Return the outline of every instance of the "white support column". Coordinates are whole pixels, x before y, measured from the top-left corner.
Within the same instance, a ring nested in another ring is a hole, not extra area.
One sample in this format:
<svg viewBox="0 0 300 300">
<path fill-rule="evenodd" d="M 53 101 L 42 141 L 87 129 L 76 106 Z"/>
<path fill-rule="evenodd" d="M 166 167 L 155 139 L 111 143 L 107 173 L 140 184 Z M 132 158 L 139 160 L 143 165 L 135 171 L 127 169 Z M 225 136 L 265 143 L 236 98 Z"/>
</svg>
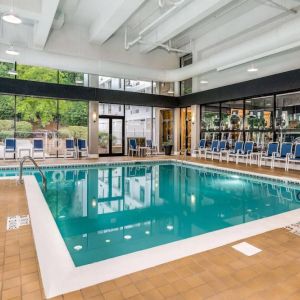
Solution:
<svg viewBox="0 0 300 300">
<path fill-rule="evenodd" d="M 192 117 L 191 132 L 191 150 L 192 150 L 196 149 L 199 143 L 200 135 L 200 105 L 192 105 L 191 108 L 191 112 L 192 114 L 191 119 Z"/>
<path fill-rule="evenodd" d="M 92 157 L 98 157 L 98 134 L 99 118 L 99 114 L 98 110 L 99 108 L 99 102 L 97 101 L 90 101 L 89 104 L 89 156 Z"/>
<path fill-rule="evenodd" d="M 180 108 L 175 108 L 174 111 L 174 154 L 179 154 L 180 152 L 180 128 L 181 130 L 180 121 Z"/>
</svg>

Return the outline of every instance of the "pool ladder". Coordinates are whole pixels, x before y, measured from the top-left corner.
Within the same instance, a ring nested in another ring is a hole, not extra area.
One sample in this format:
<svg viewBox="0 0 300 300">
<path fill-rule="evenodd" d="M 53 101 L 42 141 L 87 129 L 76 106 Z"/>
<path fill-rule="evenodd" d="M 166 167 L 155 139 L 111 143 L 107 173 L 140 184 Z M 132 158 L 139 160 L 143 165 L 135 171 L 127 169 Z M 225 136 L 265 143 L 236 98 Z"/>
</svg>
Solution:
<svg viewBox="0 0 300 300">
<path fill-rule="evenodd" d="M 43 187 L 46 192 L 47 188 L 47 181 L 45 176 L 40 167 L 36 162 L 31 156 L 24 156 L 20 162 L 19 182 L 19 183 L 23 184 L 24 183 L 23 176 L 23 167 L 24 163 L 26 160 L 30 160 L 33 164 L 35 167 L 39 172 L 42 178 Z"/>
</svg>

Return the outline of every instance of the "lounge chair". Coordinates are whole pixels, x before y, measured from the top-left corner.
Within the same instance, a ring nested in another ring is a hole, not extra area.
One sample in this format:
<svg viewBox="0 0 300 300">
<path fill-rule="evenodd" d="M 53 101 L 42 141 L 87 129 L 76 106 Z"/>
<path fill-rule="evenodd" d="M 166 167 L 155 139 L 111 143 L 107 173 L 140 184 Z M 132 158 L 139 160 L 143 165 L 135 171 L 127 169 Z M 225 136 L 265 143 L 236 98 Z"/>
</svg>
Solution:
<svg viewBox="0 0 300 300">
<path fill-rule="evenodd" d="M 198 149 L 194 149 L 192 153 L 192 157 L 193 155 L 197 157 L 197 154 L 199 158 L 201 158 L 201 154 L 204 153 L 205 153 L 206 141 L 206 139 L 201 139 L 199 142 Z"/>
<path fill-rule="evenodd" d="M 297 143 L 295 146 L 294 153 L 290 155 L 287 156 L 287 158 L 285 170 L 289 170 L 290 163 L 295 163 L 293 164 L 300 163 L 300 143 Z"/>
<path fill-rule="evenodd" d="M 275 153 L 275 155 L 273 155 L 273 158 L 271 164 L 271 168 L 274 168 L 275 166 L 275 162 L 284 162 L 285 164 L 285 169 L 287 164 L 286 164 L 288 156 L 291 155 L 292 155 L 292 150 L 293 144 L 290 142 L 283 142 L 281 145 L 279 153 Z"/>
<path fill-rule="evenodd" d="M 77 157 L 77 154 L 75 146 L 75 142 L 73 138 L 69 138 L 65 140 L 65 147 L 64 158 L 65 158 L 70 154 L 72 154 L 72 157 L 75 158 Z"/>
<path fill-rule="evenodd" d="M 42 153 L 42 156 L 44 160 L 45 158 L 45 154 L 44 143 L 43 139 L 33 139 L 33 145 L 32 154 L 34 159 L 35 157 L 35 153 Z"/>
<path fill-rule="evenodd" d="M 6 140 L 5 138 L 4 149 L 4 160 L 6 159 L 6 155 L 7 153 L 11 153 L 14 154 L 13 159 L 16 154 L 16 139 L 12 138 L 7 138 Z"/>
<path fill-rule="evenodd" d="M 236 154 L 236 164 L 238 164 L 240 158 L 244 158 L 246 159 L 246 163 L 247 165 L 249 161 L 250 162 L 252 152 L 253 154 L 254 142 L 252 141 L 246 141 L 244 145 L 244 149 Z"/>
<path fill-rule="evenodd" d="M 267 150 L 266 152 L 262 152 L 259 161 L 259 166 L 263 165 L 262 164 L 262 161 L 265 161 L 265 165 L 267 161 L 270 160 L 272 167 L 272 161 L 273 161 L 275 156 L 278 152 L 279 144 L 278 142 L 271 142 L 269 143 L 268 144 Z"/>
<path fill-rule="evenodd" d="M 78 139 L 77 141 L 78 157 L 82 157 L 83 152 L 84 153 L 85 153 L 87 157 L 88 155 L 88 150 L 87 141 L 84 139 Z"/>
<path fill-rule="evenodd" d="M 135 152 L 137 156 L 139 152 L 137 144 L 136 139 L 130 139 L 129 142 L 129 156 L 131 152 L 132 155 L 132 157 Z"/>
<path fill-rule="evenodd" d="M 211 146 L 210 149 L 205 149 L 204 156 L 205 159 L 207 159 L 207 154 L 210 154 L 213 161 L 213 155 L 214 151 L 216 153 L 218 153 L 219 149 L 219 142 L 220 144 L 219 140 L 212 140 Z"/>
<path fill-rule="evenodd" d="M 230 151 L 227 151 L 227 163 L 229 163 L 230 157 L 234 157 L 236 161 L 236 164 L 238 164 L 238 162 L 236 158 L 237 156 L 243 152 L 244 144 L 244 142 L 242 141 L 237 141 L 234 146 L 234 149 Z M 222 154 L 221 157 L 222 159 Z"/>
</svg>

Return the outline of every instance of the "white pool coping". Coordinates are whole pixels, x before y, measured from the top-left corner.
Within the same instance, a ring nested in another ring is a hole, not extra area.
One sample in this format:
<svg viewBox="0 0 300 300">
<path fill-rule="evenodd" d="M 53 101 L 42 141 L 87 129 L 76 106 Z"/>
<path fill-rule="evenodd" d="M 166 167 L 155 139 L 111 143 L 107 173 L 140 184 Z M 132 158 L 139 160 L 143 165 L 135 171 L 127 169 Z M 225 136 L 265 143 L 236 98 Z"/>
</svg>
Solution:
<svg viewBox="0 0 300 300">
<path fill-rule="evenodd" d="M 31 220 L 34 239 L 46 298 L 50 298 L 109 280 L 151 267 L 228 244 L 243 239 L 298 222 L 300 219 L 300 209 L 294 210 L 269 217 L 234 226 L 208 233 L 136 252 L 78 267 L 75 266 L 56 224 L 36 179 L 33 175 L 24 176 L 25 187 Z M 300 183 L 300 180 L 296 180 L 286 177 L 273 176 L 218 167 L 189 162 L 183 163 L 213 169 L 217 169 L 267 178 L 291 182 Z M 12 177 L 8 177 L 5 179 L 12 179 Z"/>
</svg>

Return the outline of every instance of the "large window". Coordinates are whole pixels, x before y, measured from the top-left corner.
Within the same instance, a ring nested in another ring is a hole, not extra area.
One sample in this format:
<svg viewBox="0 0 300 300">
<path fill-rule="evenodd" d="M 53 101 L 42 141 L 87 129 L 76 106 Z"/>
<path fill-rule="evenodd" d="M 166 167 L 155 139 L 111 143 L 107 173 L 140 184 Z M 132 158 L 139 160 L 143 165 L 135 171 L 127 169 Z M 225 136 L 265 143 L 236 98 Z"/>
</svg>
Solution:
<svg viewBox="0 0 300 300">
<path fill-rule="evenodd" d="M 4 62 L 0 62 L 0 77 L 14 78 L 15 77 L 14 73 L 15 65 L 14 63 Z"/>
<path fill-rule="evenodd" d="M 192 78 L 190 78 L 180 82 L 180 94 L 183 95 L 191 94 L 192 92 Z M 181 68 L 192 64 L 193 62 L 192 58 L 192 54 L 188 54 L 180 58 L 180 66 Z"/>
<path fill-rule="evenodd" d="M 45 67 L 34 66 L 22 65 L 17 65 L 16 72 L 17 70 L 17 79 L 27 80 L 44 82 L 51 83 L 57 83 L 58 79 L 58 74 L 57 70 Z"/>
<path fill-rule="evenodd" d="M 170 82 L 153 82 L 153 94 L 168 96 L 174 96 L 175 93 L 174 88 L 174 83 Z"/>
<path fill-rule="evenodd" d="M 120 78 L 116 78 L 103 76 L 99 76 L 99 84 L 97 87 L 104 89 L 121 90 L 123 91 L 124 89 L 124 79 Z"/>
<path fill-rule="evenodd" d="M 275 125 L 277 133 L 277 136 L 280 141 L 292 141 L 295 139 L 300 137 L 300 92 L 292 93 L 280 95 L 277 95 L 276 100 L 276 112 Z"/>
<path fill-rule="evenodd" d="M 83 73 L 70 72 L 66 71 L 59 71 L 59 82 L 60 84 L 73 85 L 84 86 L 88 86 L 88 75 Z"/>
<path fill-rule="evenodd" d="M 88 140 L 88 102 L 84 101 L 75 101 L 59 100 L 58 103 L 59 121 L 58 132 L 58 142 L 57 140 L 58 148 L 58 155 L 63 155 L 65 148 L 66 144 L 65 140 L 68 138 L 79 139 L 83 139 Z"/>
<path fill-rule="evenodd" d="M 53 156 L 56 157 L 57 153 L 57 146 L 56 142 L 57 132 L 57 100 L 28 97 L 16 97 L 16 129 L 15 136 L 17 140 L 17 148 L 32 149 L 34 137 L 43 139 L 47 157 Z"/>
<path fill-rule="evenodd" d="M 15 117 L 15 97 L 13 96 L 4 95 L 0 95 L 0 158 L 3 158 L 4 154 L 4 142 L 6 138 L 12 138 L 14 137 Z M 12 158 L 12 154 L 11 156 L 7 156 Z"/>
<path fill-rule="evenodd" d="M 152 128 L 153 124 L 153 118 L 152 107 L 125 105 L 125 121 L 126 143 L 127 145 L 130 138 L 134 138 L 137 140 L 137 144 L 141 146 L 145 146 L 147 140 L 153 140 L 153 132 Z"/>
<path fill-rule="evenodd" d="M 152 82 L 150 81 L 141 81 L 135 80 L 125 79 L 125 91 L 132 92 L 143 93 L 152 94 Z"/>
</svg>

